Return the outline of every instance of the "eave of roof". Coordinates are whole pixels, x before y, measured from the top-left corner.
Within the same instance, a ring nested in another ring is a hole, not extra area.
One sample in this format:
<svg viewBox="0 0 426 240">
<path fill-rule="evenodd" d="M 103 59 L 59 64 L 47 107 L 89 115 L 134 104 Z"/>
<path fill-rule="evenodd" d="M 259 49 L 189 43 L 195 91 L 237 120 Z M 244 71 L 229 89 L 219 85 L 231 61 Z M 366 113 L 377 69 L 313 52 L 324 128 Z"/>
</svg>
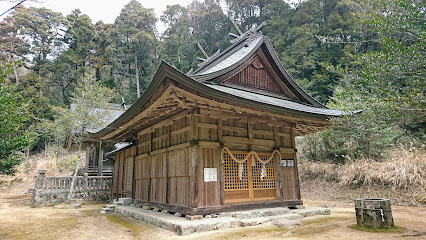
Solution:
<svg viewBox="0 0 426 240">
<path fill-rule="evenodd" d="M 287 100 L 275 98 L 255 93 L 248 92 L 223 86 L 213 85 L 206 83 L 201 83 L 190 77 L 163 61 L 160 66 L 151 83 L 142 95 L 130 108 L 114 121 L 106 127 L 98 132 L 91 135 L 96 138 L 107 134 L 119 128 L 124 123 L 137 115 L 140 111 L 151 99 L 156 91 L 165 79 L 168 77 L 191 90 L 196 92 L 201 96 L 212 98 L 222 102 L 244 106 L 261 110 L 307 117 L 318 119 L 326 120 L 331 116 L 339 116 L 344 115 L 344 112 L 300 104 Z"/>
</svg>

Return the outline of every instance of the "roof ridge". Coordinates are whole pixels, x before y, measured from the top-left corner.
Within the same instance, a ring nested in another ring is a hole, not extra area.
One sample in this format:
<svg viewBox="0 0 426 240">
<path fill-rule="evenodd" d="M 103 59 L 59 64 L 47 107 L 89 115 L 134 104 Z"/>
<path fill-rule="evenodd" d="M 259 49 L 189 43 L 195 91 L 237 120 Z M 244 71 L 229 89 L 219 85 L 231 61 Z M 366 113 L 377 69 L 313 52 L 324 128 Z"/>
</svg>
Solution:
<svg viewBox="0 0 426 240">
<path fill-rule="evenodd" d="M 260 30 L 266 25 L 266 20 L 259 25 L 257 26 L 254 25 L 248 30 L 244 33 L 231 41 L 232 44 L 227 48 L 223 51 L 219 53 L 214 53 L 216 54 L 211 57 L 206 59 L 206 61 L 202 63 L 203 65 L 189 74 L 188 76 L 192 76 L 204 69 L 210 65 L 219 58 L 225 55 L 230 52 L 236 47 L 244 43 L 245 47 L 247 45 L 256 39 L 260 38 L 265 37 L 261 32 Z"/>
</svg>

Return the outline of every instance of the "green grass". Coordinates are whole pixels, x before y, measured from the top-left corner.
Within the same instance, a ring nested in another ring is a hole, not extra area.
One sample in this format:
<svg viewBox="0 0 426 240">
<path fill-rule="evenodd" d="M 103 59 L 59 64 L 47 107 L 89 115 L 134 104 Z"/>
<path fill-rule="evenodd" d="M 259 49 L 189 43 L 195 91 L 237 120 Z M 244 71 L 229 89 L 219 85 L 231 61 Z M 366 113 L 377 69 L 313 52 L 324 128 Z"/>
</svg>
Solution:
<svg viewBox="0 0 426 240">
<path fill-rule="evenodd" d="M 139 235 L 139 228 L 136 226 L 121 218 L 113 215 L 106 215 L 107 219 L 111 222 L 119 224 L 128 229 L 131 230 L 136 237 Z"/>
<path fill-rule="evenodd" d="M 320 217 L 322 218 L 312 219 L 305 220 L 301 219 L 301 220 L 304 226 L 305 225 L 318 224 L 322 223 L 326 223 L 332 221 L 334 221 L 339 219 L 341 218 L 333 217 Z"/>
<path fill-rule="evenodd" d="M 356 224 L 349 226 L 351 228 L 357 230 L 370 232 L 379 233 L 388 233 L 401 232 L 405 229 L 403 227 L 395 226 L 391 228 L 373 228 L 363 227 Z"/>
</svg>

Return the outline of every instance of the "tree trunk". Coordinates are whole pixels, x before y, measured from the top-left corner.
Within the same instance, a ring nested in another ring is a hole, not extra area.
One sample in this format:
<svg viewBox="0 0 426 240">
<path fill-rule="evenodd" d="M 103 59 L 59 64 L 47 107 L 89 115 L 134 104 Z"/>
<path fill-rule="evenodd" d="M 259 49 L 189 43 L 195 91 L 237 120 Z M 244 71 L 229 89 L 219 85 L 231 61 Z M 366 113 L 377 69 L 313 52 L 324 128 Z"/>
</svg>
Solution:
<svg viewBox="0 0 426 240">
<path fill-rule="evenodd" d="M 140 93 L 139 78 L 138 70 L 137 61 L 137 53 L 135 49 L 135 68 L 136 78 L 137 92 L 138 100 L 140 97 Z"/>
<path fill-rule="evenodd" d="M 72 197 L 72 192 L 73 192 L 76 179 L 78 171 L 79 161 L 80 163 L 81 151 L 81 144 L 78 144 L 78 155 L 76 164 L 75 169 L 72 180 L 70 186 L 70 190 L 68 195 L 67 202 L 69 203 Z"/>
</svg>

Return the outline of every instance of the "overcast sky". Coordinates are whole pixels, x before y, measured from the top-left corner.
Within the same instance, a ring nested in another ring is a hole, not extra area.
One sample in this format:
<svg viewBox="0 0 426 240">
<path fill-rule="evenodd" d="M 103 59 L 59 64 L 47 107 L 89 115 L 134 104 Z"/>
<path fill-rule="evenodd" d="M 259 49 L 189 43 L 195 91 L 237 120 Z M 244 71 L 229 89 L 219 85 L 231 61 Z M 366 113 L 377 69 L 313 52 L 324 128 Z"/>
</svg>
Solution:
<svg viewBox="0 0 426 240">
<path fill-rule="evenodd" d="M 121 10 L 130 0 L 36 0 L 34 1 L 28 0 L 22 4 L 26 7 L 32 6 L 35 7 L 45 7 L 61 13 L 65 16 L 69 14 L 73 10 L 78 8 L 83 13 L 88 15 L 94 24 L 101 19 L 105 23 L 113 23 L 115 19 L 119 14 Z M 179 4 L 186 7 L 193 0 L 136 0 L 141 3 L 143 7 L 153 9 L 158 19 L 166 9 L 167 5 Z M 0 0 L 0 14 L 16 4 L 19 0 L 12 1 L 4 0 Z M 157 30 L 161 33 L 165 30 L 165 26 L 158 20 L 157 25 Z M 301 0 L 283 0 L 287 2 L 298 2 Z"/>
<path fill-rule="evenodd" d="M 101 19 L 105 23 L 113 23 L 115 19 L 119 14 L 121 10 L 130 0 L 39 0 L 35 1 L 28 1 L 23 3 L 25 7 L 33 6 L 36 7 L 45 7 L 61 13 L 65 16 L 69 14 L 73 10 L 78 8 L 83 13 L 88 15 L 94 24 Z M 166 6 L 169 5 L 179 4 L 186 7 L 192 0 L 137 0 L 146 8 L 153 8 L 158 19 L 164 10 L 166 10 Z M 0 13 L 2 13 L 20 1 L 11 2 L 2 0 L 0 0 Z M 164 29 L 159 20 L 158 25 L 158 30 L 163 33 Z"/>
</svg>

